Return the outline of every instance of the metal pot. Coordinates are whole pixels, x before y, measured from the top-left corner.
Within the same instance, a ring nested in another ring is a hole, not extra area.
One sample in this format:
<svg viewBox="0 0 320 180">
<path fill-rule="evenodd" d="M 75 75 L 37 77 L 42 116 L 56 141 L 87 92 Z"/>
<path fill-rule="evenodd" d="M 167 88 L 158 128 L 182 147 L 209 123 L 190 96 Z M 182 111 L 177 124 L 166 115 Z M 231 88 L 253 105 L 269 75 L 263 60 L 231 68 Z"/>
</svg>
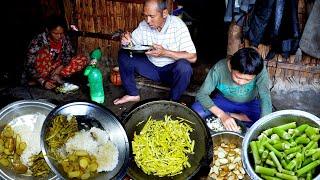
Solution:
<svg viewBox="0 0 320 180">
<path fill-rule="evenodd" d="M 52 109 L 54 109 L 55 105 L 47 102 L 46 101 L 36 100 L 20 100 L 22 101 L 17 101 L 10 104 L 1 109 L 0 114 L 0 130 L 2 131 L 4 127 L 14 119 L 18 117 L 23 116 L 32 115 L 36 113 L 40 113 L 46 116 L 47 116 Z M 17 180 L 39 179 L 42 179 L 40 178 L 36 178 L 32 176 L 28 176 L 15 173 L 13 170 L 0 166 L 0 179 Z M 53 179 L 57 179 L 57 176 L 55 174 L 51 173 L 47 178 L 52 180 Z M 25 127 L 32 126 L 32 122 L 26 122 L 28 126 Z M 39 135 L 40 137 L 40 132 Z"/>
<path fill-rule="evenodd" d="M 256 140 L 259 135 L 265 130 L 270 128 L 273 127 L 292 122 L 296 122 L 298 126 L 302 124 L 308 124 L 314 127 L 320 127 L 320 119 L 314 115 L 310 114 L 310 113 L 298 110 L 283 110 L 275 112 L 274 112 L 260 119 L 252 125 L 245 135 L 242 145 L 242 149 L 243 151 L 242 155 L 243 165 L 247 172 L 251 178 L 256 180 L 258 179 L 262 179 L 254 172 L 253 163 L 253 158 L 249 157 L 249 144 L 252 140 Z M 314 179 L 320 179 L 320 175 L 319 175 Z M 316 173 L 320 174 L 318 173 L 320 173 L 319 167 Z"/>
<path fill-rule="evenodd" d="M 195 146 L 193 155 L 189 155 L 189 161 L 192 167 L 183 169 L 182 174 L 171 177 L 165 177 L 159 178 L 158 176 L 148 175 L 143 172 L 136 164 L 132 156 L 130 166 L 128 171 L 128 175 L 134 179 L 189 179 L 197 173 L 202 166 L 208 166 L 208 162 L 210 163 L 211 159 L 208 161 L 207 157 L 208 151 L 212 150 L 212 143 L 208 129 L 202 120 L 197 114 L 187 107 L 181 104 L 170 101 L 160 100 L 146 103 L 132 110 L 124 120 L 125 124 L 125 127 L 130 143 L 133 141 L 134 133 L 135 132 L 139 133 L 143 127 L 147 119 L 151 116 L 155 119 L 163 119 L 164 115 L 170 115 L 173 117 L 181 117 L 186 119 L 195 124 L 191 126 L 195 129 L 190 135 L 191 139 L 195 140 Z M 137 127 L 138 124 L 142 124 L 140 125 Z"/>
</svg>

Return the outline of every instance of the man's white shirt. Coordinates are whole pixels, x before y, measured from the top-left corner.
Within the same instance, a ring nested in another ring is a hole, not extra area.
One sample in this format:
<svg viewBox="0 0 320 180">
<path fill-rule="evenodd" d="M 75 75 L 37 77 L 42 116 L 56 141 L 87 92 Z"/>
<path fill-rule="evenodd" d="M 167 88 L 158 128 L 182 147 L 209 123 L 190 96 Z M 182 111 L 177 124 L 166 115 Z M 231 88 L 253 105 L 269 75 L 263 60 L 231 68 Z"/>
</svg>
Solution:
<svg viewBox="0 0 320 180">
<path fill-rule="evenodd" d="M 150 28 L 150 26 L 144 21 L 140 22 L 139 26 L 132 32 L 132 40 L 133 44 L 138 45 L 150 45 L 157 44 L 162 45 L 165 49 L 173 51 L 184 51 L 190 53 L 196 53 L 196 49 L 192 40 L 188 29 L 184 22 L 178 17 L 169 15 L 167 17 L 164 25 L 160 32 L 158 30 Z M 148 58 L 155 66 L 162 67 L 169 64 L 173 63 L 174 59 L 166 57 L 156 57 L 148 56 Z"/>
</svg>

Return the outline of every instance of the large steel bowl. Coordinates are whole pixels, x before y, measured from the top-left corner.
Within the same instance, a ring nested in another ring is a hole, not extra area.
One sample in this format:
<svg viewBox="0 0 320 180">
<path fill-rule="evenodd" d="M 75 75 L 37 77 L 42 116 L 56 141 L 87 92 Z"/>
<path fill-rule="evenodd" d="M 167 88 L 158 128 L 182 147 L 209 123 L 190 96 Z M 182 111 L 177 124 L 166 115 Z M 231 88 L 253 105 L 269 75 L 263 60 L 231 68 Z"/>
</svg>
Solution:
<svg viewBox="0 0 320 180">
<path fill-rule="evenodd" d="M 100 172 L 93 178 L 98 180 L 113 179 L 121 179 L 125 176 L 127 169 L 129 161 L 129 156 L 130 148 L 127 135 L 123 127 L 116 116 L 109 110 L 95 103 L 83 102 L 72 102 L 57 107 L 49 113 L 46 119 L 42 128 L 41 135 L 41 143 L 42 151 L 44 155 L 45 159 L 51 168 L 60 178 L 64 179 L 68 179 L 67 174 L 60 169 L 56 160 L 47 156 L 49 153 L 48 146 L 45 140 L 46 134 L 49 127 L 53 118 L 59 115 L 72 115 L 77 117 L 78 125 L 80 129 L 86 129 L 92 127 L 97 127 L 106 130 L 110 133 L 110 137 L 111 141 L 115 144 L 119 152 L 118 163 L 115 169 L 109 172 Z M 82 143 L 86 143 L 85 141 Z"/>
<path fill-rule="evenodd" d="M 143 172 L 136 164 L 133 157 L 132 157 L 128 171 L 128 174 L 131 178 L 139 180 L 144 179 L 189 179 L 196 174 L 203 165 L 208 165 L 207 162 L 208 161 L 207 156 L 208 152 L 212 149 L 212 144 L 208 128 L 206 126 L 202 120 L 197 114 L 187 107 L 181 104 L 171 101 L 159 100 L 145 103 L 131 111 L 128 115 L 124 120 L 125 124 L 125 128 L 131 143 L 133 141 L 134 133 L 135 132 L 139 133 L 142 129 L 147 120 L 151 115 L 153 119 L 163 119 L 165 115 L 170 115 L 173 117 L 181 117 L 190 121 L 195 124 L 190 126 L 195 129 L 190 135 L 191 139 L 195 140 L 195 146 L 193 155 L 189 155 L 189 161 L 192 167 L 183 169 L 182 174 L 171 177 L 165 177 L 159 178 L 158 176 L 148 175 Z"/>
<path fill-rule="evenodd" d="M 270 128 L 273 127 L 292 122 L 296 122 L 298 126 L 302 124 L 308 124 L 314 127 L 320 127 L 320 119 L 314 115 L 310 114 L 310 113 L 298 110 L 283 110 L 275 112 L 274 112 L 268 115 L 267 115 L 260 119 L 251 126 L 244 138 L 242 145 L 243 152 L 242 155 L 243 164 L 247 172 L 251 178 L 257 180 L 257 179 L 261 179 L 254 171 L 253 165 L 254 165 L 253 159 L 249 154 L 249 144 L 252 140 L 256 140 L 259 135 L 265 130 Z M 314 179 L 320 179 L 320 175 L 319 175 Z M 319 169 L 318 167 L 317 173 L 320 174 Z"/>
<path fill-rule="evenodd" d="M 51 110 L 54 109 L 55 105 L 47 102 L 46 101 L 32 100 L 20 100 L 22 101 L 17 101 L 10 104 L 6 106 L 0 110 L 0 130 L 2 131 L 4 127 L 8 124 L 14 119 L 19 117 L 22 116 L 34 115 L 36 113 L 40 113 L 44 115 L 48 115 Z M 17 180 L 39 179 L 41 179 L 30 176 L 28 176 L 15 173 L 13 170 L 0 166 L 0 179 Z M 48 179 L 57 179 L 56 175 L 50 172 L 49 177 L 45 178 Z M 30 122 L 26 121 L 26 128 L 33 126 L 32 122 Z M 40 132 L 39 135 L 40 137 Z"/>
</svg>

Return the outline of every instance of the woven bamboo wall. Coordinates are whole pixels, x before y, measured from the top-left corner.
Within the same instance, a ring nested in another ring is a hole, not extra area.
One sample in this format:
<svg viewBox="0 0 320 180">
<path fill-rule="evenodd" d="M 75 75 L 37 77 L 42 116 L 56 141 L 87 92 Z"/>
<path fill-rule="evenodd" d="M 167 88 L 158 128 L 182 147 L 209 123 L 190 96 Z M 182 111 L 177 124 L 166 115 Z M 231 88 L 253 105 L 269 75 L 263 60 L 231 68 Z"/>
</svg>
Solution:
<svg viewBox="0 0 320 180">
<path fill-rule="evenodd" d="M 143 8 L 141 3 L 134 3 L 120 2 L 104 0 L 76 0 L 75 15 L 78 21 L 78 26 L 81 31 L 94 32 L 99 32 L 107 34 L 115 31 L 119 29 L 131 30 L 142 20 L 141 15 Z"/>
<path fill-rule="evenodd" d="M 75 2 L 73 18 L 74 17 L 76 18 L 69 20 L 74 24 L 76 24 L 79 29 L 79 31 L 86 32 L 98 33 L 106 35 L 111 35 L 116 32 L 120 29 L 126 31 L 133 31 L 141 21 L 143 18 L 142 16 L 144 0 L 76 0 Z M 99 47 L 102 49 L 103 55 L 102 63 L 99 65 L 102 66 L 113 67 L 117 65 L 117 58 L 118 52 L 120 45 L 119 41 L 115 40 L 111 40 L 104 38 L 99 38 L 81 37 L 81 35 L 78 39 L 78 52 L 88 55 L 94 48 Z M 169 0 L 169 10 L 172 6 L 172 0 Z M 106 68 L 103 68 L 103 72 L 104 74 L 108 73 L 104 70 Z M 107 68 L 108 72 L 109 68 Z"/>
<path fill-rule="evenodd" d="M 74 17 L 76 17 L 76 24 L 80 31 L 106 34 L 110 34 L 120 29 L 125 30 L 132 31 L 138 24 L 142 19 L 141 13 L 143 9 L 143 3 L 136 3 L 122 2 L 103 0 L 76 0 Z M 117 55 L 120 45 L 118 41 L 104 39 L 85 37 L 78 37 L 78 53 L 89 54 L 94 48 L 99 47 L 102 49 L 103 55 L 102 63 L 100 63 L 100 66 L 105 66 L 112 67 L 116 65 Z M 104 74 L 108 72 L 105 72 L 103 67 Z"/>
</svg>

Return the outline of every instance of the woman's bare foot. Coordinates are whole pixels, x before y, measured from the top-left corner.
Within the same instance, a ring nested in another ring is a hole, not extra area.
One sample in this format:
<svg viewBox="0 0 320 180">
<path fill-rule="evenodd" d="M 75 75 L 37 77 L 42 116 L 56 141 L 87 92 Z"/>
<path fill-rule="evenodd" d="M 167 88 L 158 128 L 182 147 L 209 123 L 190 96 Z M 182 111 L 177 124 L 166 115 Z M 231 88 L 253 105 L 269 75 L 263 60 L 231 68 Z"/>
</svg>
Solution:
<svg viewBox="0 0 320 180">
<path fill-rule="evenodd" d="M 129 102 L 135 102 L 140 101 L 140 96 L 134 96 L 126 95 L 120 98 L 115 99 L 113 102 L 115 105 L 123 104 Z"/>
</svg>

